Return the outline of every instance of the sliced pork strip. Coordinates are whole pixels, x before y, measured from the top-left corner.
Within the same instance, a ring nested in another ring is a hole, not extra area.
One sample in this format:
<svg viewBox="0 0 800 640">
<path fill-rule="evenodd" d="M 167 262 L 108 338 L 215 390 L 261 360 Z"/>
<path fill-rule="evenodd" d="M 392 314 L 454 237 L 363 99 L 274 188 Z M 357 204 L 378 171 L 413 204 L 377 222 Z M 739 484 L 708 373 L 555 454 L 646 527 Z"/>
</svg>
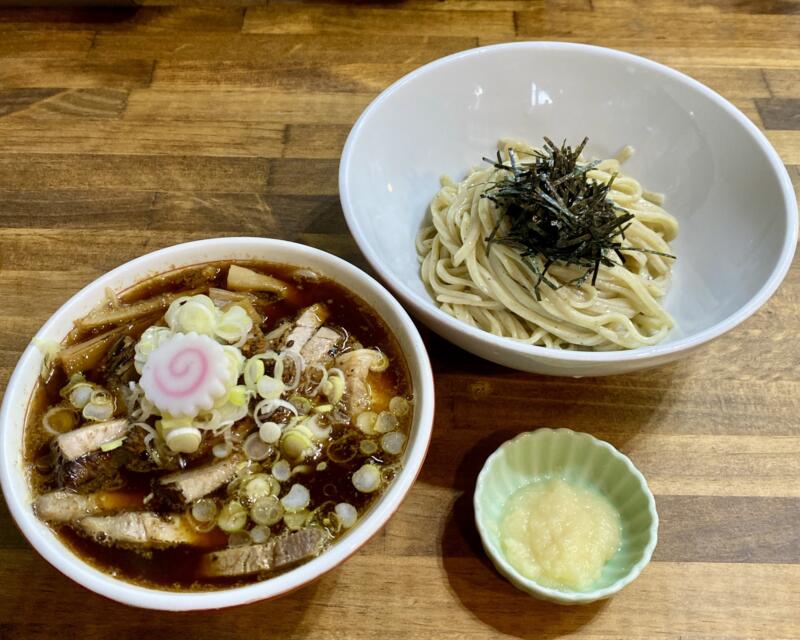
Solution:
<svg viewBox="0 0 800 640">
<path fill-rule="evenodd" d="M 180 505 L 184 506 L 213 492 L 233 479 L 236 474 L 237 467 L 245 458 L 241 455 L 232 455 L 224 460 L 185 471 L 173 473 L 162 477 L 157 481 L 154 487 L 155 498 L 166 498 L 172 501 L 177 501 Z"/>
<path fill-rule="evenodd" d="M 80 531 L 92 537 L 99 542 L 112 546 L 143 548 L 163 548 L 180 545 L 201 546 L 199 547 L 215 546 L 225 539 L 224 534 L 214 535 L 215 531 L 204 533 L 194 531 L 182 515 L 160 516 L 152 512 L 125 512 L 110 516 L 92 516 L 81 519 L 72 525 Z"/>
<path fill-rule="evenodd" d="M 331 365 L 334 359 L 335 350 L 343 343 L 343 337 L 340 333 L 329 327 L 321 326 L 302 348 L 300 353 L 304 360 L 306 365 L 317 364 L 321 365 L 327 368 Z"/>
<path fill-rule="evenodd" d="M 109 489 L 119 485 L 121 467 L 125 464 L 129 457 L 129 453 L 120 447 L 110 451 L 104 452 L 99 450 L 82 456 L 74 460 L 61 461 L 56 470 L 56 476 L 60 486 L 82 493 L 89 493 L 104 489 Z"/>
<path fill-rule="evenodd" d="M 55 442 L 58 451 L 64 460 L 71 461 L 97 450 L 104 444 L 111 442 L 125 436 L 130 428 L 130 425 L 126 419 L 120 419 L 87 425 L 62 434 L 56 437 Z"/>
<path fill-rule="evenodd" d="M 287 567 L 314 557 L 320 554 L 327 535 L 323 530 L 315 527 L 310 527 L 293 533 L 283 538 L 276 540 L 274 549 L 273 568 L 277 569 Z"/>
<path fill-rule="evenodd" d="M 290 349 L 300 352 L 304 346 L 311 338 L 320 326 L 327 320 L 329 313 L 327 308 L 324 304 L 318 303 L 308 307 L 300 312 L 293 326 L 284 337 L 279 346 L 279 350 Z"/>
<path fill-rule="evenodd" d="M 364 349 L 358 349 L 340 355 L 336 360 L 336 366 L 343 371 L 345 379 L 345 399 L 351 416 L 356 416 L 369 408 L 371 404 L 371 391 L 367 380 L 370 368 L 376 361 L 375 351 Z"/>
<path fill-rule="evenodd" d="M 292 533 L 285 537 L 270 541 L 265 544 L 241 546 L 210 553 L 203 557 L 200 570 L 203 577 L 238 577 L 267 572 L 289 566 L 317 556 L 321 551 L 328 536 L 322 529 L 312 527 Z"/>
<path fill-rule="evenodd" d="M 274 548 L 275 542 L 271 541 L 265 544 L 234 547 L 211 553 L 205 555 L 200 564 L 200 574 L 206 577 L 230 577 L 245 576 L 270 571 L 273 566 Z"/>
<path fill-rule="evenodd" d="M 85 517 L 111 513 L 125 509 L 135 508 L 143 504 L 143 496 L 137 493 L 119 492 L 98 492 L 84 495 L 64 490 L 58 490 L 39 496 L 35 501 L 33 507 L 35 512 L 41 519 L 51 522 L 69 522 L 79 520 Z"/>
</svg>

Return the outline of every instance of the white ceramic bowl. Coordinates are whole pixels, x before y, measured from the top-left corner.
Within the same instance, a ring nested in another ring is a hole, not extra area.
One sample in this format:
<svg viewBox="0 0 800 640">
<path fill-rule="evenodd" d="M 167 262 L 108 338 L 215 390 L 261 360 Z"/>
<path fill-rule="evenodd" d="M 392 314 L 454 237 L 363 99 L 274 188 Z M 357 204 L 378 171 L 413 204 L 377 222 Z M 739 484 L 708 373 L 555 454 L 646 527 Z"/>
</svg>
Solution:
<svg viewBox="0 0 800 640">
<path fill-rule="evenodd" d="M 657 543 L 658 517 L 654 498 L 644 477 L 627 457 L 611 445 L 588 434 L 565 429 L 540 428 L 535 431 L 523 433 L 504 443 L 488 457 L 478 477 L 473 499 L 476 523 L 484 548 L 498 571 L 518 588 L 538 598 L 562 604 L 583 604 L 610 597 L 635 580 L 649 562 Z M 500 528 L 506 502 L 519 489 L 535 480 L 560 478 L 572 484 L 589 488 L 604 496 L 620 515 L 621 531 L 619 550 L 606 564 L 598 580 L 586 590 L 578 591 L 548 587 L 522 575 L 506 559 L 502 546 Z"/>
<path fill-rule="evenodd" d="M 414 414 L 402 470 L 384 494 L 354 529 L 318 557 L 286 573 L 262 582 L 237 588 L 210 592 L 178 593 L 146 588 L 116 579 L 92 567 L 71 552 L 48 527 L 37 519 L 31 508 L 32 499 L 22 462 L 22 434 L 27 405 L 42 363 L 42 357 L 37 347 L 29 346 L 23 353 L 10 379 L 0 411 L 0 480 L 8 506 L 20 529 L 36 550 L 57 569 L 85 587 L 114 600 L 134 606 L 172 611 L 220 608 L 274 597 L 300 587 L 340 564 L 373 536 L 397 509 L 414 482 L 424 459 L 431 435 L 434 406 L 434 390 L 431 368 L 425 347 L 412 321 L 400 305 L 380 284 L 357 268 L 330 254 L 302 245 L 278 240 L 251 238 L 220 238 L 177 245 L 151 253 L 124 264 L 91 283 L 63 305 L 36 334 L 38 338 L 61 341 L 70 329 L 74 320 L 84 315 L 102 300 L 106 286 L 120 292 L 145 278 L 171 269 L 215 260 L 238 259 L 257 259 L 311 268 L 343 285 L 360 297 L 381 316 L 397 339 L 407 362 L 416 399 Z"/>
<path fill-rule="evenodd" d="M 369 263 L 420 319 L 449 341 L 486 359 L 522 370 L 553 375 L 600 375 L 621 373 L 672 361 L 736 326 L 758 309 L 778 287 L 791 262 L 797 238 L 797 205 L 789 177 L 776 152 L 749 119 L 714 91 L 675 70 L 631 54 L 587 45 L 544 42 L 522 42 L 468 50 L 431 63 L 398 80 L 369 105 L 350 132 L 340 164 L 340 196 L 349 228 Z M 679 325 L 662 345 L 617 352 L 568 352 L 526 345 L 472 328 L 439 310 L 420 279 L 414 240 L 443 174 L 460 180 L 486 156 L 492 156 L 499 137 L 512 136 L 539 143 L 543 136 L 576 143 L 589 135 L 588 156 L 611 157 L 628 143 L 638 150 L 624 168 L 651 190 L 666 193 L 666 208 L 680 219 L 680 235 L 672 245 L 677 256 L 673 284 L 665 304 Z"/>
</svg>

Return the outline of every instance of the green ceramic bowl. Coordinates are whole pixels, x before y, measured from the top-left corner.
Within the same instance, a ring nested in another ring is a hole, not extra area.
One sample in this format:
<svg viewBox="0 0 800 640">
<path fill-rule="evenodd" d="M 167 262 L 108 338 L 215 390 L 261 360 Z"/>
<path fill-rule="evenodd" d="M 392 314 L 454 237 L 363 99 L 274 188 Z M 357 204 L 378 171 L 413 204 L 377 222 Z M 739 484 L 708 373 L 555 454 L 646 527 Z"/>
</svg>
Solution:
<svg viewBox="0 0 800 640">
<path fill-rule="evenodd" d="M 487 459 L 478 478 L 474 496 L 474 505 L 476 522 L 485 550 L 500 573 L 520 589 L 538 598 L 562 604 L 580 604 L 606 598 L 617 592 L 637 577 L 650 560 L 657 541 L 658 517 L 653 496 L 644 478 L 629 459 L 612 446 L 587 434 L 565 429 L 542 428 L 532 432 L 523 433 L 502 445 Z M 544 586 L 522 575 L 507 562 L 499 538 L 499 526 L 506 501 L 518 489 L 534 480 L 543 478 L 561 478 L 568 482 L 592 488 L 607 498 L 620 514 L 622 527 L 620 549 L 605 566 L 599 579 L 585 591 L 563 590 Z"/>
</svg>

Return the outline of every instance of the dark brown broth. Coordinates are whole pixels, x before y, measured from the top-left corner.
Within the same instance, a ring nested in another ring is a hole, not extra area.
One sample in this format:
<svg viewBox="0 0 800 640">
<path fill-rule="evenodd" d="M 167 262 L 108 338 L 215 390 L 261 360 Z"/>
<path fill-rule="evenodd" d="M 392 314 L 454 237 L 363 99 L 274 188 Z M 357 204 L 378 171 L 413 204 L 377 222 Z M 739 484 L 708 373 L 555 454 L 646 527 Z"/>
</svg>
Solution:
<svg viewBox="0 0 800 640">
<path fill-rule="evenodd" d="M 224 288 L 228 265 L 235 263 L 296 284 L 294 295 L 278 301 L 266 295 L 258 311 L 266 313 L 265 333 L 286 319 L 294 317 L 299 310 L 317 302 L 325 302 L 331 313 L 328 322 L 344 328 L 365 346 L 378 348 L 389 357 L 391 365 L 384 373 L 370 373 L 369 383 L 385 401 L 397 395 L 412 399 L 412 392 L 406 364 L 396 340 L 380 318 L 358 297 L 333 281 L 323 278 L 317 281 L 297 281 L 293 277 L 297 267 L 252 261 L 228 261 L 204 264 L 155 276 L 118 295 L 121 302 L 131 303 L 159 294 L 193 289 L 199 286 Z M 197 568 L 202 555 L 214 549 L 196 549 L 180 547 L 142 552 L 101 545 L 65 525 L 54 528 L 64 543 L 88 563 L 113 576 L 139 584 L 169 590 L 210 590 L 256 582 L 258 577 L 200 581 L 197 577 Z M 349 502 L 358 508 L 360 518 L 381 492 L 361 495 L 352 485 L 351 474 L 368 460 L 390 465 L 398 460 L 381 452 L 370 457 L 359 453 L 351 460 L 340 465 L 329 461 L 326 470 L 294 477 L 312 493 L 309 511 L 326 502 Z M 37 470 L 33 461 L 49 450 L 50 435 L 41 428 L 41 420 L 48 407 L 61 402 L 59 392 L 66 382 L 65 374 L 57 366 L 48 380 L 39 384 L 32 395 L 25 430 L 25 459 L 28 463 L 30 482 L 35 495 L 55 488 L 53 481 Z M 152 479 L 165 472 L 141 473 L 122 471 L 127 487 L 146 494 Z M 65 341 L 65 345 L 85 340 L 106 330 L 100 328 L 87 331 L 74 330 Z M 358 439 L 356 427 L 338 427 L 333 433 L 332 441 L 342 436 L 349 430 Z M 90 371 L 84 375 L 99 384 L 103 383 Z M 208 458 L 192 462 L 192 467 L 210 462 Z M 273 533 L 279 533 L 283 524 L 272 526 Z M 386 407 L 379 403 L 372 408 L 378 412 Z M 214 495 L 221 497 L 225 495 L 224 487 Z M 314 467 L 321 457 L 308 463 Z"/>
</svg>

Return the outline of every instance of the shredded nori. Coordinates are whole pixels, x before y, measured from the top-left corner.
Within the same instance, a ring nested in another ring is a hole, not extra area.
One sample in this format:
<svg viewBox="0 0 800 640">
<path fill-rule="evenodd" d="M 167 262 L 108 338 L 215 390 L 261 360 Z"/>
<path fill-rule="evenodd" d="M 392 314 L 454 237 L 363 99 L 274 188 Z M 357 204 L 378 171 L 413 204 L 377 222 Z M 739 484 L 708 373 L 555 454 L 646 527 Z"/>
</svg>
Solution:
<svg viewBox="0 0 800 640">
<path fill-rule="evenodd" d="M 575 149 L 563 142 L 559 148 L 546 136 L 544 149 L 534 151 L 532 162 L 519 163 L 513 149 L 509 149 L 507 164 L 498 151 L 496 160 L 484 159 L 498 169 L 508 172 L 507 176 L 491 185 L 482 195 L 496 205 L 500 213 L 497 223 L 487 239 L 489 247 L 496 242 L 515 248 L 537 277 L 534 287 L 535 298 L 540 299 L 539 286 L 543 283 L 554 290 L 560 286 L 547 277 L 548 269 L 555 263 L 585 267 L 585 272 L 567 284 L 581 287 L 591 274 L 591 285 L 595 284 L 600 266 L 611 267 L 619 263 L 612 260 L 612 254 L 624 262 L 623 252 L 635 251 L 675 258 L 668 254 L 622 245 L 626 231 L 634 217 L 632 213 L 613 202 L 609 194 L 616 173 L 607 184 L 587 178 L 587 173 L 596 167 L 600 161 L 578 162 L 587 141 L 586 137 Z M 508 229 L 501 235 L 500 230 L 505 219 L 509 222 Z"/>
</svg>

